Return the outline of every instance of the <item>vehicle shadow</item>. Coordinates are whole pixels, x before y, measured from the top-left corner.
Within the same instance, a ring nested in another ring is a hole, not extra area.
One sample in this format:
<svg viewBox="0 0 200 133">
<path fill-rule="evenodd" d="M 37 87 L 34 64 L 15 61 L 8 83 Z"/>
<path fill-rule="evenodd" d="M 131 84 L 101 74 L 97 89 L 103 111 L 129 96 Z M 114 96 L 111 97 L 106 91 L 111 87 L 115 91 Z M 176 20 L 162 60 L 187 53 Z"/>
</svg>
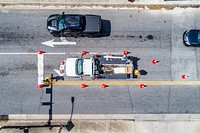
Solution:
<svg viewBox="0 0 200 133">
<path fill-rule="evenodd" d="M 140 59 L 140 58 L 132 56 L 128 56 L 128 60 L 129 58 L 132 62 L 134 68 L 135 69 L 133 70 L 138 69 L 138 63 L 137 63 Z"/>
<path fill-rule="evenodd" d="M 105 37 L 110 36 L 111 30 L 111 24 L 109 20 L 102 19 L 102 32 L 100 37 Z"/>
<path fill-rule="evenodd" d="M 138 66 L 138 60 L 139 62 L 140 58 L 132 56 L 129 56 L 128 59 L 130 59 L 132 61 L 133 67 L 133 71 L 132 78 L 137 78 L 139 75 L 135 75 L 134 71 L 140 69 L 138 68 L 139 64 Z M 142 69 L 140 70 L 139 71 L 140 75 L 148 75 L 147 74 L 148 72 Z"/>
<path fill-rule="evenodd" d="M 148 72 L 142 69 L 141 71 L 140 69 L 140 74 L 143 75 L 147 75 Z"/>
</svg>

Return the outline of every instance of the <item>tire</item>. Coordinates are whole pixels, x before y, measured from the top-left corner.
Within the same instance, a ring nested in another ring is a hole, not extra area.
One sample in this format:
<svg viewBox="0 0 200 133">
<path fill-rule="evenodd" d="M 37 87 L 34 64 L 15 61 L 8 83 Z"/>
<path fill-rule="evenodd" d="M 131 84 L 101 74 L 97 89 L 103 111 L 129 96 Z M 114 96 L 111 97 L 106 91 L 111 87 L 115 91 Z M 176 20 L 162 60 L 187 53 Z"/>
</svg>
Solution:
<svg viewBox="0 0 200 133">
<path fill-rule="evenodd" d="M 100 37 L 100 35 L 98 34 L 90 34 L 92 35 L 87 35 L 88 38 L 93 38 Z"/>
<path fill-rule="evenodd" d="M 88 38 L 93 38 L 93 36 L 91 35 L 87 35 Z"/>
<path fill-rule="evenodd" d="M 55 37 L 61 37 L 60 33 L 54 34 L 56 33 L 51 34 Z"/>
</svg>

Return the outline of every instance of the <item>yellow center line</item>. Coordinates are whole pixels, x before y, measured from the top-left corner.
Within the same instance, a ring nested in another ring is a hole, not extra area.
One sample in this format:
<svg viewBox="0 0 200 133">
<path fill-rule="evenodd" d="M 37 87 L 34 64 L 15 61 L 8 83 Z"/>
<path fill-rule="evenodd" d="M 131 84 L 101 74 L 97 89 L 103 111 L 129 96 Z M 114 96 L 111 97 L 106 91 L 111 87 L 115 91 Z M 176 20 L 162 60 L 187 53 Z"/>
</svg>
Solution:
<svg viewBox="0 0 200 133">
<path fill-rule="evenodd" d="M 142 83 L 142 84 L 147 85 L 200 85 L 200 81 L 135 81 L 131 80 L 133 81 L 128 80 L 130 81 L 117 80 L 107 81 L 109 80 L 105 81 L 101 80 L 102 81 L 98 80 L 100 81 L 95 80 L 97 81 L 64 81 L 52 82 L 53 85 L 79 85 L 83 84 L 90 85 L 100 85 L 104 84 L 109 85 L 138 85 Z"/>
</svg>

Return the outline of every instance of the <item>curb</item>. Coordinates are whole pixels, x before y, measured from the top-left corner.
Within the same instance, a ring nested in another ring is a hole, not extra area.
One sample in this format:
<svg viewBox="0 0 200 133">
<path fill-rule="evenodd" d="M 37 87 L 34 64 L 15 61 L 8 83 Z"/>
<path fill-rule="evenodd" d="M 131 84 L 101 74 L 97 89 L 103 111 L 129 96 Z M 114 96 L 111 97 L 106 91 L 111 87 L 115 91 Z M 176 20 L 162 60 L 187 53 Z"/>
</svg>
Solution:
<svg viewBox="0 0 200 133">
<path fill-rule="evenodd" d="M 168 121 L 200 121 L 200 114 L 73 114 L 73 120 L 119 120 L 138 121 L 161 121 L 159 122 Z M 3 115 L 3 117 L 0 117 L 1 118 L 8 120 L 47 120 L 49 119 L 49 115 L 47 114 L 12 114 L 8 115 Z M 53 120 L 67 120 L 70 118 L 71 114 L 63 115 L 65 114 L 54 114 L 56 115 L 52 115 Z"/>
<path fill-rule="evenodd" d="M 114 3 L 104 4 L 102 3 L 98 4 L 91 4 L 81 3 L 79 4 L 75 3 L 71 3 L 63 2 L 65 3 L 52 2 L 46 3 L 48 2 L 0 2 L 0 8 L 10 8 L 19 9 L 23 8 L 32 9 L 122 9 L 139 8 L 153 10 L 159 10 L 161 9 L 172 10 L 176 8 L 198 8 L 200 7 L 200 3 L 195 3 L 191 4 L 185 3 L 168 3 L 154 4 L 136 3 L 118 4 Z"/>
<path fill-rule="evenodd" d="M 0 120 L 8 120 L 9 119 L 9 115 L 0 115 Z"/>
</svg>

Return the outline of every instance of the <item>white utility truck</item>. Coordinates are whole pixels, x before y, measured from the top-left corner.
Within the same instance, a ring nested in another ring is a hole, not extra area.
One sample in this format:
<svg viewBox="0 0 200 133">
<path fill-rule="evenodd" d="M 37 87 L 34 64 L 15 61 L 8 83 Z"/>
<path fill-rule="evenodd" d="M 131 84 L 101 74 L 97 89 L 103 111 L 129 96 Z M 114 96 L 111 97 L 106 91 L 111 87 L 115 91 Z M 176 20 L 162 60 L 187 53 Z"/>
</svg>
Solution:
<svg viewBox="0 0 200 133">
<path fill-rule="evenodd" d="M 76 58 L 68 58 L 64 61 L 61 61 L 59 71 L 58 69 L 54 69 L 60 76 L 64 76 L 65 75 L 69 77 L 82 77 L 80 78 L 86 77 L 90 77 L 93 79 L 99 78 L 112 79 L 125 79 L 130 78 L 134 76 L 133 73 L 134 69 L 133 62 L 132 58 L 130 56 L 120 55 L 113 55 L 109 54 L 101 55 L 96 55 L 96 54 L 91 57 L 85 58 L 84 56 Z"/>
</svg>

